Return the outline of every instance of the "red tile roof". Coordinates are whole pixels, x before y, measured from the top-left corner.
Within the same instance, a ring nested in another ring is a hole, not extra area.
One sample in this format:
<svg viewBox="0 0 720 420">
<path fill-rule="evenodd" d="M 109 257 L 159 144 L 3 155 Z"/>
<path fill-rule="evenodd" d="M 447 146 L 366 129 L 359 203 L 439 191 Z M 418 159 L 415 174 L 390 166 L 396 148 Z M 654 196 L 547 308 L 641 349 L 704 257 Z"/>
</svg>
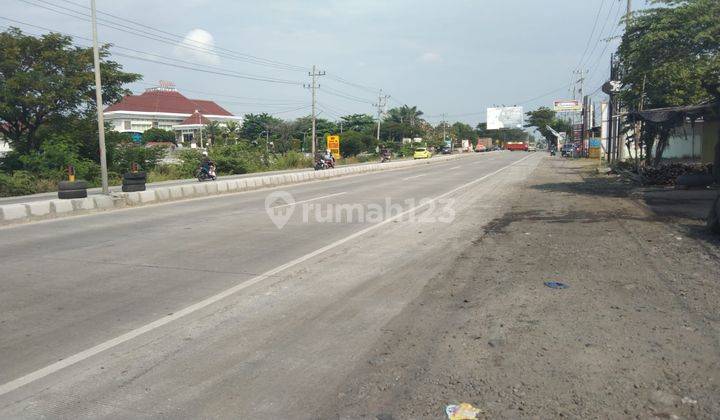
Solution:
<svg viewBox="0 0 720 420">
<path fill-rule="evenodd" d="M 193 114 L 196 110 L 205 115 L 215 115 L 232 116 L 231 113 L 212 101 L 190 99 L 176 91 L 158 90 L 149 90 L 139 95 L 129 95 L 124 97 L 121 101 L 106 108 L 104 112 L 110 112 L 114 111 L 119 112 L 125 111 L 144 112 L 155 112 L 185 114 Z"/>
<path fill-rule="evenodd" d="M 209 120 L 196 110 L 195 110 L 192 115 L 180 123 L 180 125 L 184 125 L 199 124 L 206 125 L 210 123 L 210 120 Z"/>
</svg>

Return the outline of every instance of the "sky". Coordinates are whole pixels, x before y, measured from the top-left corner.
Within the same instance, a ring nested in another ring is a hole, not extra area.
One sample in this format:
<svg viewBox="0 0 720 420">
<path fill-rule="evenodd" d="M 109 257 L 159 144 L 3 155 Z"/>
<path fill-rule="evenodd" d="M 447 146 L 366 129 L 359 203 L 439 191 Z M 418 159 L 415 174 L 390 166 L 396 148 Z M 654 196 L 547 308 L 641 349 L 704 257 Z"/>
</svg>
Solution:
<svg viewBox="0 0 720 420">
<path fill-rule="evenodd" d="M 605 99 L 597 89 L 607 77 L 610 55 L 619 42 L 605 40 L 622 32 L 617 20 L 624 13 L 626 0 L 448 0 L 444 2 L 424 0 L 253 0 L 96 0 L 99 14 L 98 33 L 100 41 L 115 44 L 113 59 L 123 64 L 125 70 L 143 74 L 143 81 L 129 86 L 137 94 L 165 79 L 174 83 L 180 92 L 191 98 L 214 100 L 235 114 L 267 112 L 286 119 L 310 114 L 311 92 L 302 85 L 310 82 L 308 71 L 314 65 L 326 74 L 318 77 L 317 101 L 320 117 L 334 120 L 349 113 L 377 113 L 378 89 L 389 95 L 388 108 L 405 104 L 418 107 L 433 124 L 440 121 L 444 112 L 448 121 L 463 121 L 474 125 L 485 120 L 486 106 L 522 105 L 526 111 L 572 97 L 573 70 L 580 68 L 589 71 L 584 92 L 595 92 L 594 100 Z M 0 26 L 16 26 L 33 35 L 53 30 L 75 36 L 78 45 L 89 45 L 91 26 L 86 17 L 76 15 L 89 13 L 89 0 L 2 0 Z M 644 1 L 634 0 L 633 9 L 647 7 Z M 199 68 L 213 73 L 191 70 Z"/>
</svg>

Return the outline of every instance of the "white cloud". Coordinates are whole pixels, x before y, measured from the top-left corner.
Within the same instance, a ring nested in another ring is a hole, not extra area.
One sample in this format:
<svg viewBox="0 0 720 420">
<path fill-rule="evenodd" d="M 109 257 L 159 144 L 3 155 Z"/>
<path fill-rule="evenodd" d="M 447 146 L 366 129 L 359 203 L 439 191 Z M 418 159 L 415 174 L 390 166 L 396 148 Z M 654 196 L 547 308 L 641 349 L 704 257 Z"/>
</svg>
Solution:
<svg viewBox="0 0 720 420">
<path fill-rule="evenodd" d="M 437 53 L 433 52 L 425 52 L 419 57 L 420 61 L 427 63 L 434 63 L 442 61 L 442 57 Z"/>
<path fill-rule="evenodd" d="M 175 56 L 191 61 L 197 62 L 203 64 L 219 64 L 220 59 L 215 50 L 214 43 L 214 37 L 207 31 L 200 29 L 193 29 L 187 33 L 182 41 L 175 46 L 174 51 Z"/>
</svg>

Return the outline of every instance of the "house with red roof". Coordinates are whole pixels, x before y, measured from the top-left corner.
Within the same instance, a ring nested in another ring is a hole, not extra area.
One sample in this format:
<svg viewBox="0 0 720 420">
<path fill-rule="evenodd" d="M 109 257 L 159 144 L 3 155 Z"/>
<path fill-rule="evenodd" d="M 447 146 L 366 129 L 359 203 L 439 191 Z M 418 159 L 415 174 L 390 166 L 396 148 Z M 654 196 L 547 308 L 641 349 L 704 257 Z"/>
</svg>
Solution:
<svg viewBox="0 0 720 420">
<path fill-rule="evenodd" d="M 145 131 L 151 128 L 157 128 L 175 131 L 177 142 L 182 142 L 193 147 L 202 144 L 202 128 L 212 121 L 216 121 L 223 125 L 230 121 L 241 123 L 243 117 L 237 117 L 216 103 L 210 100 L 191 99 L 179 93 L 171 83 L 161 81 L 161 86 L 148 89 L 142 94 L 125 96 L 122 100 L 106 108 L 103 113 L 106 121 L 110 123 L 115 131 L 130 133 L 138 137 Z"/>
</svg>

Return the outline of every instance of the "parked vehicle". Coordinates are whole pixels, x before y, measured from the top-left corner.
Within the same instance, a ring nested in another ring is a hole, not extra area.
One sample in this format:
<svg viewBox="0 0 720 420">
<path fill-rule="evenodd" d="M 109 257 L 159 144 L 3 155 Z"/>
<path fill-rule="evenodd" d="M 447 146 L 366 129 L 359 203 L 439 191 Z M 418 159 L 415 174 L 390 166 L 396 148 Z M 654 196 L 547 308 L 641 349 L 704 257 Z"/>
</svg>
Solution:
<svg viewBox="0 0 720 420">
<path fill-rule="evenodd" d="M 571 143 L 567 143 L 562 146 L 561 151 L 561 156 L 564 157 L 572 157 L 575 149 L 575 146 Z"/>
<path fill-rule="evenodd" d="M 507 142 L 505 148 L 510 151 L 528 151 L 528 144 L 525 142 Z"/>
<path fill-rule="evenodd" d="M 478 143 L 475 148 L 475 152 L 483 152 L 487 151 L 487 147 L 484 144 Z"/>
<path fill-rule="evenodd" d="M 441 149 L 441 154 L 447 155 L 452 153 L 452 151 L 450 147 L 446 146 Z"/>
<path fill-rule="evenodd" d="M 532 145 L 530 145 L 529 147 L 528 145 L 527 151 L 532 152 L 536 152 L 537 150 L 536 146 Z"/>
<path fill-rule="evenodd" d="M 413 158 L 416 159 L 429 159 L 432 155 L 432 153 L 426 148 L 422 147 L 420 148 L 416 148 L 414 152 Z"/>
<path fill-rule="evenodd" d="M 210 180 L 215 181 L 217 178 L 216 173 L 216 169 L 215 165 L 211 165 L 206 169 L 208 170 L 204 170 L 201 166 L 197 171 L 196 176 L 199 182 Z"/>
</svg>

